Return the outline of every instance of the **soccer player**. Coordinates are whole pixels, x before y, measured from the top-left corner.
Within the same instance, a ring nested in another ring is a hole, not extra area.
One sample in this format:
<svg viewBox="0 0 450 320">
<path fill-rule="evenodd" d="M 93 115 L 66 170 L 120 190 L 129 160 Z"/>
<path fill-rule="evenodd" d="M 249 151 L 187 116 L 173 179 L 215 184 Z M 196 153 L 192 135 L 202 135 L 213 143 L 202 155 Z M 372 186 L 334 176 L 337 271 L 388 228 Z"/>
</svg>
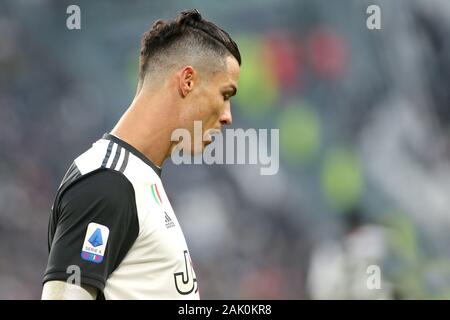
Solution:
<svg viewBox="0 0 450 320">
<path fill-rule="evenodd" d="M 171 141 L 171 133 L 178 128 L 187 129 L 194 136 L 194 121 L 202 121 L 202 130 L 220 130 L 222 126 L 231 124 L 230 98 L 236 93 L 241 61 L 240 53 L 236 44 L 225 31 L 203 18 L 197 10 L 190 10 L 169 21 L 158 20 L 143 37 L 141 45 L 139 82 L 134 100 L 114 128 L 94 143 L 92 147 L 75 159 L 65 175 L 55 197 L 50 218 L 48 232 L 49 258 L 43 281 L 42 299 L 199 299 L 198 284 L 184 236 L 163 187 L 160 177 L 162 164 L 170 155 L 177 142 Z M 201 151 L 209 141 L 202 142 Z"/>
</svg>

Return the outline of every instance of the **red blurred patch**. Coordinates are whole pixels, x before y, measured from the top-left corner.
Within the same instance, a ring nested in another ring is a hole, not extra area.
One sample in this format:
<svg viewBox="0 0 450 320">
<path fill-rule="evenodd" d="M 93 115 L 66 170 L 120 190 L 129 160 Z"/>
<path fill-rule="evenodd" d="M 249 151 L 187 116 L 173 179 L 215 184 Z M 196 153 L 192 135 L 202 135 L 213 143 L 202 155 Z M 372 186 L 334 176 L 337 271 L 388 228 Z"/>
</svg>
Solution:
<svg viewBox="0 0 450 320">
<path fill-rule="evenodd" d="M 272 33 L 266 36 L 264 56 L 270 61 L 277 79 L 282 88 L 288 91 L 298 91 L 301 87 L 301 74 L 303 62 L 300 52 L 300 43 L 297 38 L 287 33 L 277 32 L 279 33 Z"/>
<path fill-rule="evenodd" d="M 314 71 L 320 76 L 329 80 L 335 80 L 341 76 L 346 69 L 349 58 L 349 51 L 346 44 L 341 35 L 334 31 L 322 29 L 318 29 L 313 31 L 308 38 L 307 45 L 307 49 L 308 59 Z"/>
</svg>

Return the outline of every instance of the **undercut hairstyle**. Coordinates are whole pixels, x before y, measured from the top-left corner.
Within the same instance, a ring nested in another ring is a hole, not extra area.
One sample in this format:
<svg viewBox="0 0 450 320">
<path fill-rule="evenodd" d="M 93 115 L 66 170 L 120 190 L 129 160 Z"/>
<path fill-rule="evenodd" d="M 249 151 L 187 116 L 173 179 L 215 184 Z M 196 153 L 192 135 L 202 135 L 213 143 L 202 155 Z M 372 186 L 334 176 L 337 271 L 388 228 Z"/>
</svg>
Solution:
<svg viewBox="0 0 450 320">
<path fill-rule="evenodd" d="M 168 71 L 186 65 L 191 65 L 201 70 L 211 72 L 222 71 L 226 69 L 225 57 L 230 56 L 235 58 L 240 66 L 241 64 L 241 56 L 237 44 L 233 41 L 228 33 L 213 23 L 202 18 L 201 14 L 195 9 L 187 11 L 183 11 L 175 19 L 166 21 L 157 20 L 150 29 L 142 36 L 139 69 L 139 82 L 141 86 L 147 73 L 156 78 Z"/>
</svg>

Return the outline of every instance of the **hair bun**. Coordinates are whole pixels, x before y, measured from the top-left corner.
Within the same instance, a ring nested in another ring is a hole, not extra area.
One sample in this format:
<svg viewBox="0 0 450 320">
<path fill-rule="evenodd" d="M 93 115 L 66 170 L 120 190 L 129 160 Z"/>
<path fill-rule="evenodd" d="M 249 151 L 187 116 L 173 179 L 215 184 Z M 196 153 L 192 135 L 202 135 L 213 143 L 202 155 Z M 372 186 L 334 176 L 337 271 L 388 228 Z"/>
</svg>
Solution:
<svg viewBox="0 0 450 320">
<path fill-rule="evenodd" d="M 159 19 L 153 23 L 152 28 L 153 30 L 157 30 L 158 29 L 166 23 L 161 19 Z"/>
<path fill-rule="evenodd" d="M 197 9 L 193 9 L 189 10 L 181 12 L 180 23 L 180 24 L 184 24 L 189 25 L 194 24 L 197 22 L 198 22 L 202 21 L 202 17 L 200 13 Z"/>
</svg>

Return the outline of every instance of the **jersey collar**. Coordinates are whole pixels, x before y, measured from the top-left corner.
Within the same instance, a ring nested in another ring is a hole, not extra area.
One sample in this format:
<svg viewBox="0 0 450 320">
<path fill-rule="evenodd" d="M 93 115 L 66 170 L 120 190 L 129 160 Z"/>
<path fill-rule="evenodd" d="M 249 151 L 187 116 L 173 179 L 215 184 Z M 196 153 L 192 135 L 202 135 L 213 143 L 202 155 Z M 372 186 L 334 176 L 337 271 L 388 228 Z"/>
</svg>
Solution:
<svg viewBox="0 0 450 320">
<path fill-rule="evenodd" d="M 126 142 L 115 136 L 109 133 L 105 133 L 102 138 L 108 140 L 110 140 L 116 143 L 122 147 L 126 149 L 142 160 L 142 161 L 148 165 L 156 172 L 159 177 L 161 177 L 161 168 L 156 165 L 152 162 L 142 153 L 132 146 Z"/>
</svg>

